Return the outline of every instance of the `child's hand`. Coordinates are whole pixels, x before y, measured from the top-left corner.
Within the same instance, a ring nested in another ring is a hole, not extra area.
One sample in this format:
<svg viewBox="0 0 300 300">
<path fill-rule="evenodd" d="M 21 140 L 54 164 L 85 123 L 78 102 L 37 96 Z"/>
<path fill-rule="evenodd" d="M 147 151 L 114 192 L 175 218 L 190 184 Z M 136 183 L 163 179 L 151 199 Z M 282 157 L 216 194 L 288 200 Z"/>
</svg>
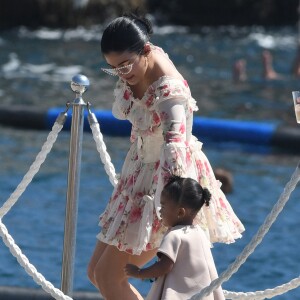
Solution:
<svg viewBox="0 0 300 300">
<path fill-rule="evenodd" d="M 139 276 L 140 268 L 135 265 L 131 264 L 126 264 L 126 266 L 124 268 L 124 272 L 125 272 L 127 276 L 133 277 L 137 277 Z"/>
</svg>

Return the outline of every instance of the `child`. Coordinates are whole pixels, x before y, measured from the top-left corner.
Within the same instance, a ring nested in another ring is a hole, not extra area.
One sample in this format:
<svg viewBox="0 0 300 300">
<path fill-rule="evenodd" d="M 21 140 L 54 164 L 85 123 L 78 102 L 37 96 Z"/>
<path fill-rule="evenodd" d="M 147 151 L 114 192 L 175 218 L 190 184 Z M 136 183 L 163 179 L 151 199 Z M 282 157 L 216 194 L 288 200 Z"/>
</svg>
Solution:
<svg viewBox="0 0 300 300">
<path fill-rule="evenodd" d="M 157 253 L 159 260 L 155 263 L 147 268 L 141 269 L 131 263 L 125 266 L 125 273 L 129 276 L 143 279 L 148 278 L 157 278 L 152 287 L 146 299 L 149 300 L 187 300 L 211 283 L 211 281 L 218 277 L 216 269 L 210 248 L 210 243 L 199 225 L 193 225 L 193 220 L 205 202 L 208 207 L 211 195 L 207 188 L 203 189 L 199 183 L 193 179 L 189 178 L 183 178 L 176 176 L 172 176 L 171 179 L 164 188 L 161 194 L 161 208 L 160 212 L 163 224 L 169 228 L 162 241 Z M 225 299 L 221 286 L 203 299 L 208 300 L 218 300 Z"/>
</svg>

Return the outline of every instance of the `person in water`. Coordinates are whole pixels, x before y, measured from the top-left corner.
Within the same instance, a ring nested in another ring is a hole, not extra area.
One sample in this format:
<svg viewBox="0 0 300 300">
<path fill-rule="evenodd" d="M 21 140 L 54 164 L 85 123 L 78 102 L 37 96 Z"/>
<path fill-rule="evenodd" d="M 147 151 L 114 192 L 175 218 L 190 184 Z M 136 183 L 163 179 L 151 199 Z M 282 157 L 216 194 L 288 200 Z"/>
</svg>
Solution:
<svg viewBox="0 0 300 300">
<path fill-rule="evenodd" d="M 118 119 L 131 121 L 132 126 L 129 150 L 126 157 L 117 183 L 106 207 L 99 220 L 101 231 L 97 236 L 97 242 L 88 267 L 88 278 L 100 291 L 106 300 L 125 300 L 144 299 L 129 281 L 124 271 L 125 264 L 131 263 L 141 267 L 151 260 L 155 255 L 167 228 L 160 220 L 160 194 L 172 174 L 193 178 L 212 193 L 210 205 L 201 209 L 193 221 L 201 226 L 210 242 L 232 243 L 241 236 L 244 228 L 221 189 L 221 182 L 216 179 L 209 161 L 202 150 L 202 143 L 192 134 L 193 114 L 198 109 L 196 101 L 192 96 L 188 83 L 179 72 L 164 50 L 150 41 L 152 26 L 149 20 L 135 14 L 127 14 L 112 20 L 104 30 L 101 41 L 101 50 L 108 67 L 101 69 L 107 74 L 118 78 L 114 91 L 113 115 Z"/>
</svg>

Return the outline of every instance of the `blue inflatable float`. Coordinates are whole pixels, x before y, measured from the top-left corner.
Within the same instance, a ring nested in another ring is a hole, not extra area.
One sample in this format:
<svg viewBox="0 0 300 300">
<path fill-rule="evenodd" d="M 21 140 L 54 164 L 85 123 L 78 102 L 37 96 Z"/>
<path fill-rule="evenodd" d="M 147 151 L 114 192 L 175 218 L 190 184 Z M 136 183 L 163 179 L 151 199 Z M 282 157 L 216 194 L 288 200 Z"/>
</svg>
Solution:
<svg viewBox="0 0 300 300">
<path fill-rule="evenodd" d="M 251 145 L 255 147 L 264 146 L 281 148 L 290 152 L 299 152 L 300 148 L 300 127 L 287 127 L 283 125 L 274 123 L 245 121 L 197 117 L 194 117 L 193 134 L 203 142 L 231 143 L 237 143 Z M 44 130 L 50 130 L 59 114 L 66 109 L 62 108 L 52 108 L 46 111 L 42 111 L 35 109 L 19 106 L 11 107 L 0 107 L 0 124 L 26 129 L 26 128 Z M 92 110 L 96 116 L 99 122 L 101 131 L 104 135 L 115 136 L 129 136 L 131 128 L 129 121 L 119 120 L 112 115 L 111 111 L 103 110 Z M 69 110 L 67 120 L 64 127 L 65 130 L 69 130 L 71 126 L 71 110 Z M 84 130 L 90 130 L 87 118 L 87 111 L 85 110 Z"/>
</svg>

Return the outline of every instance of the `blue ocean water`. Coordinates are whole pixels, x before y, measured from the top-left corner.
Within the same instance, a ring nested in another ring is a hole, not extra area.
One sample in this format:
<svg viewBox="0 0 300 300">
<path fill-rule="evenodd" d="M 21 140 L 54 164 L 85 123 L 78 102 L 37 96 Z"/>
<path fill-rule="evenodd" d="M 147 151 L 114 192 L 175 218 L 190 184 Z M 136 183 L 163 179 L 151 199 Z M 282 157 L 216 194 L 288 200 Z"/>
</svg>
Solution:
<svg viewBox="0 0 300 300">
<path fill-rule="evenodd" d="M 180 27 L 156 28 L 157 34 L 153 36 L 153 42 L 164 48 L 187 79 L 199 107 L 197 114 L 202 116 L 233 119 L 277 122 L 296 127 L 290 91 L 298 89 L 299 81 L 291 76 L 290 71 L 297 48 L 297 34 L 293 28 L 284 28 L 268 31 L 262 28 L 223 28 L 215 29 L 205 28 L 193 31 Z M 74 74 L 85 73 L 91 81 L 91 88 L 83 97 L 97 109 L 111 109 L 112 89 L 115 79 L 100 73 L 99 67 L 103 62 L 99 48 L 99 42 L 102 30 L 101 26 L 88 29 L 80 28 L 68 31 L 41 29 L 33 32 L 24 28 L 0 34 L 0 96 L 2 105 L 25 105 L 42 109 L 61 106 L 74 98 L 69 86 L 70 80 Z M 2 220 L 24 253 L 43 275 L 58 288 L 60 284 L 69 147 L 70 133 L 63 131 L 39 172 L 16 204 Z M 299 159 L 299 155 L 282 153 L 279 149 L 268 149 L 261 151 L 256 147 L 246 150 L 236 145 L 224 145 L 210 143 L 204 144 L 203 149 L 214 167 L 223 167 L 230 171 L 234 178 L 234 191 L 227 196 L 235 211 L 247 228 L 242 239 L 231 245 L 216 244 L 212 250 L 219 273 L 224 272 L 250 241 L 274 206 L 295 169 Z M 286 206 L 262 242 L 244 264 L 223 286 L 225 290 L 246 292 L 273 288 L 299 276 L 299 217 L 300 209 L 299 198 L 300 194 L 298 186 L 291 196 Z M 86 277 L 86 267 L 96 241 L 95 237 L 98 232 L 98 216 L 103 210 L 112 191 L 110 183 L 101 162 L 91 134 L 85 131 L 83 141 L 82 167 L 78 218 L 74 289 L 96 291 Z M 17 186 L 40 150 L 48 135 L 46 131 L 12 129 L 0 126 L 0 204 L 2 205 Z M 9 252 L 0 240 L 0 284 L 25 287 L 37 287 Z M 128 146 L 128 138 L 105 137 L 105 142 L 115 168 L 120 171 Z M 281 75 L 281 80 L 269 81 L 262 78 L 261 51 L 267 48 L 273 53 L 274 67 Z M 232 82 L 232 63 L 241 56 L 247 60 L 248 81 L 237 85 Z M 142 293 L 146 294 L 150 287 L 150 282 L 135 280 L 133 282 Z M 299 294 L 297 289 L 274 299 L 296 299 Z"/>
</svg>

